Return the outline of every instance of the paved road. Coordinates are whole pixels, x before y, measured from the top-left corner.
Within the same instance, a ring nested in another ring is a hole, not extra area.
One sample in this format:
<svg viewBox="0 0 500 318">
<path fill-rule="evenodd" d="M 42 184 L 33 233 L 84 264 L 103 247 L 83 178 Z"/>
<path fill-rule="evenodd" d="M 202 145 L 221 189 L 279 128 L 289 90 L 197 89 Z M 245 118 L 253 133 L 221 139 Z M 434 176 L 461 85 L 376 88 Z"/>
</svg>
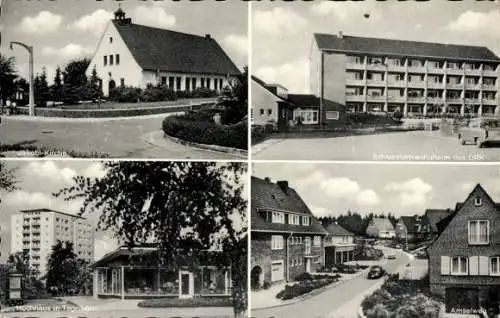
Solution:
<svg viewBox="0 0 500 318">
<path fill-rule="evenodd" d="M 363 275 L 354 278 L 332 288 L 318 295 L 300 302 L 295 303 L 285 306 L 259 310 L 253 310 L 250 316 L 257 318 L 286 318 L 290 317 L 299 318 L 323 318 L 330 317 L 342 308 L 343 313 L 335 318 L 355 318 L 357 314 L 356 310 L 358 309 L 362 299 L 359 300 L 359 304 L 353 303 L 352 300 L 357 299 L 369 289 L 375 285 L 380 284 L 382 280 L 369 280 Z M 408 263 L 409 258 L 404 253 L 396 251 L 395 253 L 397 257 L 395 260 L 381 260 L 382 266 L 390 273 L 396 272 L 398 268 Z M 352 311 L 347 313 L 344 305 L 348 303 L 352 306 Z"/>
<path fill-rule="evenodd" d="M 114 310 L 67 312 L 41 312 L 19 313 L 0 313 L 0 318 L 195 318 L 233 318 L 232 308 L 172 308 L 152 309 L 140 308 L 142 309 L 128 310 Z"/>
<path fill-rule="evenodd" d="M 385 161 L 483 161 L 496 162 L 500 160 L 500 150 L 499 146 L 488 148 L 478 148 L 472 144 L 463 146 L 453 137 L 441 137 L 438 132 L 422 131 L 404 132 L 332 138 L 302 138 L 274 140 L 266 141 L 253 147 L 252 154 L 252 159 L 261 160 L 352 160 L 370 161 L 374 160 Z"/>
<path fill-rule="evenodd" d="M 166 115 L 152 115 L 149 116 L 119 119 L 96 119 L 92 120 L 78 119 L 59 119 L 51 120 L 43 118 L 39 120 L 19 117 L 3 117 L 0 126 L 0 142 L 4 144 L 15 144 L 19 143 L 50 147 L 57 150 L 74 151 L 81 153 L 95 153 L 106 154 L 113 158 L 147 158 L 170 159 L 234 159 L 233 155 L 196 149 L 166 140 L 159 145 L 153 145 L 147 142 L 147 137 L 153 133 L 161 131 L 161 124 Z"/>
</svg>

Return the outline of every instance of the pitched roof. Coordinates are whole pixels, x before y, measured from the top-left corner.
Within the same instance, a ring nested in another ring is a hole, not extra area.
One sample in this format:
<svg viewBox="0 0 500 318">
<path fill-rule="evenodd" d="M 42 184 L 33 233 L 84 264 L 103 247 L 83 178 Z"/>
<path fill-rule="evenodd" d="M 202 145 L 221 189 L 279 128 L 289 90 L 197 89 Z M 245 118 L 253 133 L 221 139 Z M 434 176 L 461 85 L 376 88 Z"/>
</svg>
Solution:
<svg viewBox="0 0 500 318">
<path fill-rule="evenodd" d="M 426 209 L 424 217 L 426 220 L 429 226 L 430 226 L 431 232 L 438 232 L 437 224 L 443 219 L 454 212 L 454 210 L 450 209 Z"/>
<path fill-rule="evenodd" d="M 373 218 L 372 221 L 374 226 L 380 231 L 394 231 L 394 227 L 388 218 Z"/>
<path fill-rule="evenodd" d="M 401 216 L 401 220 L 404 224 L 409 234 L 414 234 L 418 233 L 419 228 L 419 224 L 415 216 Z"/>
<path fill-rule="evenodd" d="M 159 70 L 186 73 L 228 75 L 238 75 L 241 73 L 217 42 L 213 38 L 189 34 L 131 23 L 124 23 L 113 19 L 113 23 L 136 61 L 144 70 Z"/>
<path fill-rule="evenodd" d="M 326 231 L 320 223 L 314 216 L 302 199 L 293 188 L 287 187 L 286 192 L 276 183 L 251 176 L 251 198 L 252 202 L 251 215 L 251 231 L 286 232 L 313 233 L 327 235 Z M 265 220 L 259 212 L 260 210 L 290 212 L 300 214 L 306 216 L 310 216 L 310 226 L 286 224 L 272 223 Z"/>
<path fill-rule="evenodd" d="M 342 36 L 342 38 L 332 34 L 323 34 L 315 33 L 314 38 L 320 50 L 331 51 L 382 54 L 393 56 L 427 57 L 442 58 L 457 60 L 484 61 L 500 62 L 500 58 L 487 48 L 479 46 L 461 45 L 399 40 L 361 37 L 355 36 Z"/>
<path fill-rule="evenodd" d="M 296 106 L 320 106 L 320 98 L 314 95 L 308 94 L 288 94 L 287 101 Z M 345 106 L 341 104 L 327 99 L 323 99 L 323 104 L 329 109 L 335 109 L 344 110 Z"/>
<path fill-rule="evenodd" d="M 332 236 L 353 236 L 355 235 L 340 225 L 336 223 L 332 223 L 325 227 L 325 229 L 331 237 Z"/>
</svg>

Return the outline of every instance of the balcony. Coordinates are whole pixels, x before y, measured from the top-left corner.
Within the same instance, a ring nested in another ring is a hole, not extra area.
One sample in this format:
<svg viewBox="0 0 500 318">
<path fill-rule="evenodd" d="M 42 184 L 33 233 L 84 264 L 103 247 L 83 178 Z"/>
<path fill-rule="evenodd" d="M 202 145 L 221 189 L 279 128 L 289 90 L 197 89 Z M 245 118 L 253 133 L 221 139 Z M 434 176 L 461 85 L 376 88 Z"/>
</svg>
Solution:
<svg viewBox="0 0 500 318">
<path fill-rule="evenodd" d="M 405 72 L 406 70 L 406 66 L 402 65 L 394 65 L 390 64 L 386 66 L 388 71 Z"/>
<path fill-rule="evenodd" d="M 449 104 L 461 104 L 463 103 L 463 99 L 460 97 L 446 97 L 446 102 Z"/>
<path fill-rule="evenodd" d="M 482 104 L 485 105 L 496 105 L 494 106 L 498 105 L 498 100 L 496 99 L 482 99 Z"/>
<path fill-rule="evenodd" d="M 463 75 L 464 71 L 463 69 L 455 68 L 447 68 L 446 71 L 447 74 L 452 75 Z"/>
<path fill-rule="evenodd" d="M 404 102 L 406 101 L 406 97 L 403 95 L 404 96 L 399 96 L 395 95 L 397 96 L 389 96 L 388 99 L 389 102 Z"/>
<path fill-rule="evenodd" d="M 368 95 L 367 97 L 367 101 L 370 102 L 385 102 L 386 100 L 386 96 L 382 95 Z"/>
<path fill-rule="evenodd" d="M 346 85 L 365 86 L 363 85 L 365 85 L 365 81 L 362 79 L 354 79 L 348 78 L 346 81 Z"/>
<path fill-rule="evenodd" d="M 406 85 L 406 81 L 402 80 L 389 80 L 388 82 L 388 86 L 391 87 L 405 87 Z"/>
<path fill-rule="evenodd" d="M 482 74 L 482 70 L 478 69 L 465 69 L 465 74 L 468 75 L 474 75 L 478 76 Z"/>
<path fill-rule="evenodd" d="M 444 74 L 445 72 L 445 68 L 441 67 L 439 68 L 430 66 L 430 67 L 427 68 L 427 73 L 432 74 Z"/>
<path fill-rule="evenodd" d="M 483 90 L 494 91 L 498 90 L 497 89 L 497 86 L 495 85 L 487 84 L 483 84 L 482 87 Z"/>
<path fill-rule="evenodd" d="M 385 88 L 386 82 L 384 80 L 378 79 L 373 79 L 371 80 L 367 80 L 367 85 L 372 86 L 384 86 Z"/>
<path fill-rule="evenodd" d="M 468 90 L 480 90 L 481 88 L 481 84 L 470 84 L 466 83 L 465 85 L 465 89 Z"/>
<path fill-rule="evenodd" d="M 425 73 L 426 71 L 426 67 L 424 66 L 414 66 L 408 65 L 408 72 L 419 73 Z"/>
<path fill-rule="evenodd" d="M 457 89 L 461 90 L 463 89 L 464 85 L 463 83 L 447 83 L 446 86 L 447 89 Z"/>
<path fill-rule="evenodd" d="M 495 77 L 499 75 L 499 72 L 495 70 L 484 69 L 482 72 L 482 75 L 485 76 L 490 76 Z"/>
<path fill-rule="evenodd" d="M 363 63 L 359 63 L 347 62 L 346 65 L 346 69 L 353 70 L 364 70 L 365 68 L 365 64 Z"/>
<path fill-rule="evenodd" d="M 425 103 L 426 99 L 424 96 L 416 96 L 410 97 L 409 95 L 408 100 L 408 102 L 415 103 Z"/>
<path fill-rule="evenodd" d="M 467 98 L 466 97 L 465 102 L 466 105 L 479 104 L 481 103 L 481 99 L 479 98 Z"/>
<path fill-rule="evenodd" d="M 415 88 L 424 88 L 425 86 L 425 82 L 423 81 L 408 81 L 408 87 Z"/>
<path fill-rule="evenodd" d="M 346 98 L 346 102 L 364 102 L 365 100 L 365 95 L 347 95 Z"/>
<path fill-rule="evenodd" d="M 367 70 L 382 71 L 386 71 L 388 68 L 388 66 L 384 64 L 378 63 L 374 63 L 372 64 L 367 64 Z"/>
<path fill-rule="evenodd" d="M 427 87 L 430 88 L 437 88 L 441 89 L 444 88 L 444 84 L 441 82 L 427 82 Z"/>
<path fill-rule="evenodd" d="M 444 103 L 445 100 L 441 97 L 427 97 L 427 103 L 438 104 Z"/>
</svg>

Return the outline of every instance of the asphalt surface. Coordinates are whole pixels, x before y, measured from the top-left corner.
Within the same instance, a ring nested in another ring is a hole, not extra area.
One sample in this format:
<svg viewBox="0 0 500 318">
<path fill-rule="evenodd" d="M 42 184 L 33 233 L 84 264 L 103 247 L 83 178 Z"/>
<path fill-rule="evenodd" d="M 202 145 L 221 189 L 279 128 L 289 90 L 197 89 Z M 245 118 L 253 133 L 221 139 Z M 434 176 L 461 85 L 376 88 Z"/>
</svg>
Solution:
<svg viewBox="0 0 500 318">
<path fill-rule="evenodd" d="M 256 145 L 252 148 L 252 159 L 259 160 L 327 160 L 352 161 L 356 160 L 363 161 L 471 161 L 496 162 L 500 160 L 500 147 L 496 146 L 484 148 L 479 148 L 473 145 L 463 145 L 454 137 L 445 137 L 440 135 L 439 131 L 415 131 L 411 132 L 402 132 L 331 138 L 302 138 L 272 139 Z"/>
<path fill-rule="evenodd" d="M 60 119 L 50 120 L 43 118 L 36 120 L 28 118 L 2 116 L 0 127 L 0 143 L 5 144 L 19 144 L 45 146 L 55 150 L 73 151 L 84 154 L 96 153 L 106 155 L 112 158 L 190 159 L 234 159 L 233 155 L 197 149 L 164 139 L 159 146 L 147 142 L 147 137 L 156 132 L 161 132 L 162 122 L 166 115 L 160 115 L 106 120 L 98 119 L 84 120 Z"/>
<path fill-rule="evenodd" d="M 287 318 L 291 317 L 298 318 L 325 318 L 329 317 L 344 318 L 353 318 L 357 317 L 357 311 L 363 298 L 362 296 L 368 290 L 378 284 L 382 284 L 382 279 L 368 280 L 366 275 L 361 275 L 329 289 L 320 294 L 293 304 L 266 309 L 252 310 L 250 316 L 254 318 Z M 384 259 L 380 260 L 380 265 L 389 273 L 394 273 L 402 266 L 408 263 L 409 259 L 407 255 L 397 250 L 393 252 L 397 258 L 393 260 L 388 260 Z M 347 309 L 345 304 L 350 304 Z"/>
</svg>

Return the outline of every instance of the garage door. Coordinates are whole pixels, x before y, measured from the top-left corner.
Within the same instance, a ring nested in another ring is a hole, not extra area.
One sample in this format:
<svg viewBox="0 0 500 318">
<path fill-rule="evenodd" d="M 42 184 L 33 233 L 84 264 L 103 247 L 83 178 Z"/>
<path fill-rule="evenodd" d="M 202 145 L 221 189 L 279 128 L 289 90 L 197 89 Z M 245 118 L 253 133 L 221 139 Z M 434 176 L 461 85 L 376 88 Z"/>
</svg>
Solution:
<svg viewBox="0 0 500 318">
<path fill-rule="evenodd" d="M 272 269 L 271 275 L 271 279 L 274 283 L 274 281 L 279 281 L 284 279 L 284 269 L 283 262 L 281 261 L 279 262 L 273 262 L 272 264 L 271 271 Z"/>
</svg>

